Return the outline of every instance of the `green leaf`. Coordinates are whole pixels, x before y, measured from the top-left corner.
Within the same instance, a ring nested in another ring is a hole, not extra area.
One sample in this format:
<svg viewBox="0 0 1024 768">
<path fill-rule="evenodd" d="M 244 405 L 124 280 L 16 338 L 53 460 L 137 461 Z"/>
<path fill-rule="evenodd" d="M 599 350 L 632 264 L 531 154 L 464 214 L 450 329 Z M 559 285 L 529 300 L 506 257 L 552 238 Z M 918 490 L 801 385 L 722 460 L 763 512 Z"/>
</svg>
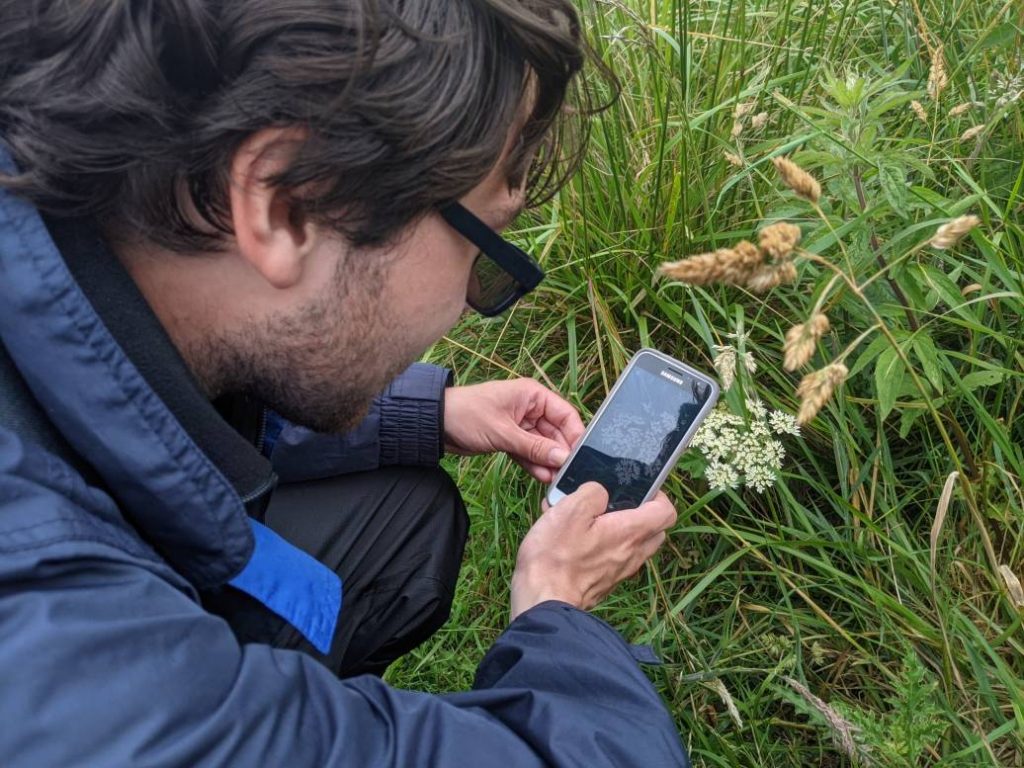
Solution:
<svg viewBox="0 0 1024 768">
<path fill-rule="evenodd" d="M 921 264 L 916 267 L 920 272 L 922 283 L 928 287 L 952 312 L 966 319 L 973 319 L 971 312 L 956 283 L 944 272 L 930 265 Z"/>
<path fill-rule="evenodd" d="M 909 302 L 913 308 L 919 311 L 923 310 L 931 312 L 939 302 L 939 297 L 936 291 L 930 289 L 929 285 L 923 284 L 921 270 L 912 268 L 906 268 L 898 270 L 893 270 L 893 276 L 906 294 Z"/>
<path fill-rule="evenodd" d="M 883 194 L 894 212 L 902 218 L 907 219 L 907 198 L 908 194 L 905 169 L 899 165 L 886 163 L 881 165 L 878 170 L 878 177 Z"/>
<path fill-rule="evenodd" d="M 879 403 L 880 415 L 883 421 L 891 412 L 894 406 L 906 373 L 904 364 L 899 357 L 896 349 L 889 347 L 880 354 L 876 366 L 875 372 L 876 392 Z"/>
<path fill-rule="evenodd" d="M 981 387 L 990 386 L 1001 382 L 1005 376 L 1005 371 L 995 370 L 985 370 L 973 372 L 963 377 L 960 382 L 962 387 L 968 390 L 973 390 Z"/>
<path fill-rule="evenodd" d="M 874 339 L 860 355 L 849 371 L 848 377 L 852 378 L 871 363 L 885 349 L 889 348 L 889 343 L 886 337 L 879 335 Z"/>
<path fill-rule="evenodd" d="M 901 439 L 905 439 L 908 435 L 914 424 L 926 411 L 923 409 L 908 409 L 901 412 L 899 426 L 899 435 Z"/>
<path fill-rule="evenodd" d="M 914 339 L 912 344 L 916 357 L 924 372 L 925 376 L 935 389 L 937 394 L 943 394 L 943 379 L 941 365 L 939 359 L 939 353 L 933 341 L 929 336 L 919 333 Z"/>
<path fill-rule="evenodd" d="M 977 49 L 982 50 L 993 48 L 1004 48 L 1009 46 L 1017 37 L 1017 32 L 1015 26 L 1012 22 L 1004 22 L 991 30 L 978 44 Z"/>
</svg>

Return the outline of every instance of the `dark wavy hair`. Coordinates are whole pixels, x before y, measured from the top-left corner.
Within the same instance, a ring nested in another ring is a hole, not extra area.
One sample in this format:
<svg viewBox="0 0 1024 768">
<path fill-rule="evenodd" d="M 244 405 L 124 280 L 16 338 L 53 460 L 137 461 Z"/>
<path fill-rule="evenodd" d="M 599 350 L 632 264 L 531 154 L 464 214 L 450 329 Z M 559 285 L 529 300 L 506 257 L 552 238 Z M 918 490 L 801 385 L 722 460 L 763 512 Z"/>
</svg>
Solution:
<svg viewBox="0 0 1024 768">
<path fill-rule="evenodd" d="M 576 77 L 589 57 L 571 0 L 0 0 L 0 140 L 14 159 L 19 172 L 0 177 L 0 184 L 56 216 L 85 216 L 177 251 L 215 250 L 231 230 L 227 183 L 231 159 L 245 138 L 268 126 L 301 127 L 305 138 L 287 169 L 266 181 L 288 192 L 298 212 L 334 227 L 357 246 L 386 242 L 413 220 L 465 194 L 491 172 L 525 103 L 532 105 L 507 166 L 511 185 L 522 180 L 531 157 L 536 157 L 527 179 L 531 204 L 549 197 L 576 168 L 586 135 L 585 119 L 594 104 Z"/>
</svg>

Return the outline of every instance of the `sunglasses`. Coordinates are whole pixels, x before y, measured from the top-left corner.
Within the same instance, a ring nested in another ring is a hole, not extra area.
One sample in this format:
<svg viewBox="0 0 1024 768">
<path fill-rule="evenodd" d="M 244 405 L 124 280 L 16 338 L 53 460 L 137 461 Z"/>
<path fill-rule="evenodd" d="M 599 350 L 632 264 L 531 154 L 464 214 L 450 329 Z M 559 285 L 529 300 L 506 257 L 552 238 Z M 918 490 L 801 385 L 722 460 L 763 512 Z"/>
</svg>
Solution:
<svg viewBox="0 0 1024 768">
<path fill-rule="evenodd" d="M 449 225 L 481 250 L 474 262 L 467 291 L 467 302 L 471 308 L 487 318 L 501 314 L 519 299 L 537 287 L 544 277 L 544 272 L 532 257 L 520 248 L 505 240 L 478 218 L 457 202 L 440 209 L 440 214 Z"/>
</svg>

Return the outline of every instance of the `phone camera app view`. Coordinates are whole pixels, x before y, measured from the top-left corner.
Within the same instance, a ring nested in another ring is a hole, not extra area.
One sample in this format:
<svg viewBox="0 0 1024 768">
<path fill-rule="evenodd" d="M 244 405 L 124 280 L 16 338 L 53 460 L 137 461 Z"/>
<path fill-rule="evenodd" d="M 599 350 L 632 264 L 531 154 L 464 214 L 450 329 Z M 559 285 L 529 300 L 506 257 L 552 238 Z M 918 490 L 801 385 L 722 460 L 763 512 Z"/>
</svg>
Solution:
<svg viewBox="0 0 1024 768">
<path fill-rule="evenodd" d="M 713 391 L 708 384 L 676 372 L 652 371 L 637 366 L 624 380 L 558 483 L 557 489 L 569 495 L 585 482 L 596 481 L 610 492 L 608 511 L 634 508 L 641 503 Z"/>
</svg>

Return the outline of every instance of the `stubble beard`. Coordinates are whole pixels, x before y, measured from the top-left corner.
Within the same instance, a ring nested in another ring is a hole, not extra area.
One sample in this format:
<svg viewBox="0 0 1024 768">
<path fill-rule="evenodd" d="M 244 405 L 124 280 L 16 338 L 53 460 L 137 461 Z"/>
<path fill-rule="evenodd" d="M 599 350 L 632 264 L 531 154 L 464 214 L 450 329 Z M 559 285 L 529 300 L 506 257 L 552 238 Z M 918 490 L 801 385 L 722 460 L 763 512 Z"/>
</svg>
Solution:
<svg viewBox="0 0 1024 768">
<path fill-rule="evenodd" d="M 392 380 L 415 360 L 418 354 L 401 337 L 393 318 L 382 308 L 379 293 L 383 280 L 382 267 L 361 267 L 358 275 L 336 275 L 334 289 L 291 314 L 278 314 L 217 343 L 218 349 L 207 349 L 207 355 L 219 358 L 220 392 L 242 392 L 259 400 L 289 421 L 316 431 L 335 434 L 350 431 L 364 419 L 374 398 Z"/>
</svg>

